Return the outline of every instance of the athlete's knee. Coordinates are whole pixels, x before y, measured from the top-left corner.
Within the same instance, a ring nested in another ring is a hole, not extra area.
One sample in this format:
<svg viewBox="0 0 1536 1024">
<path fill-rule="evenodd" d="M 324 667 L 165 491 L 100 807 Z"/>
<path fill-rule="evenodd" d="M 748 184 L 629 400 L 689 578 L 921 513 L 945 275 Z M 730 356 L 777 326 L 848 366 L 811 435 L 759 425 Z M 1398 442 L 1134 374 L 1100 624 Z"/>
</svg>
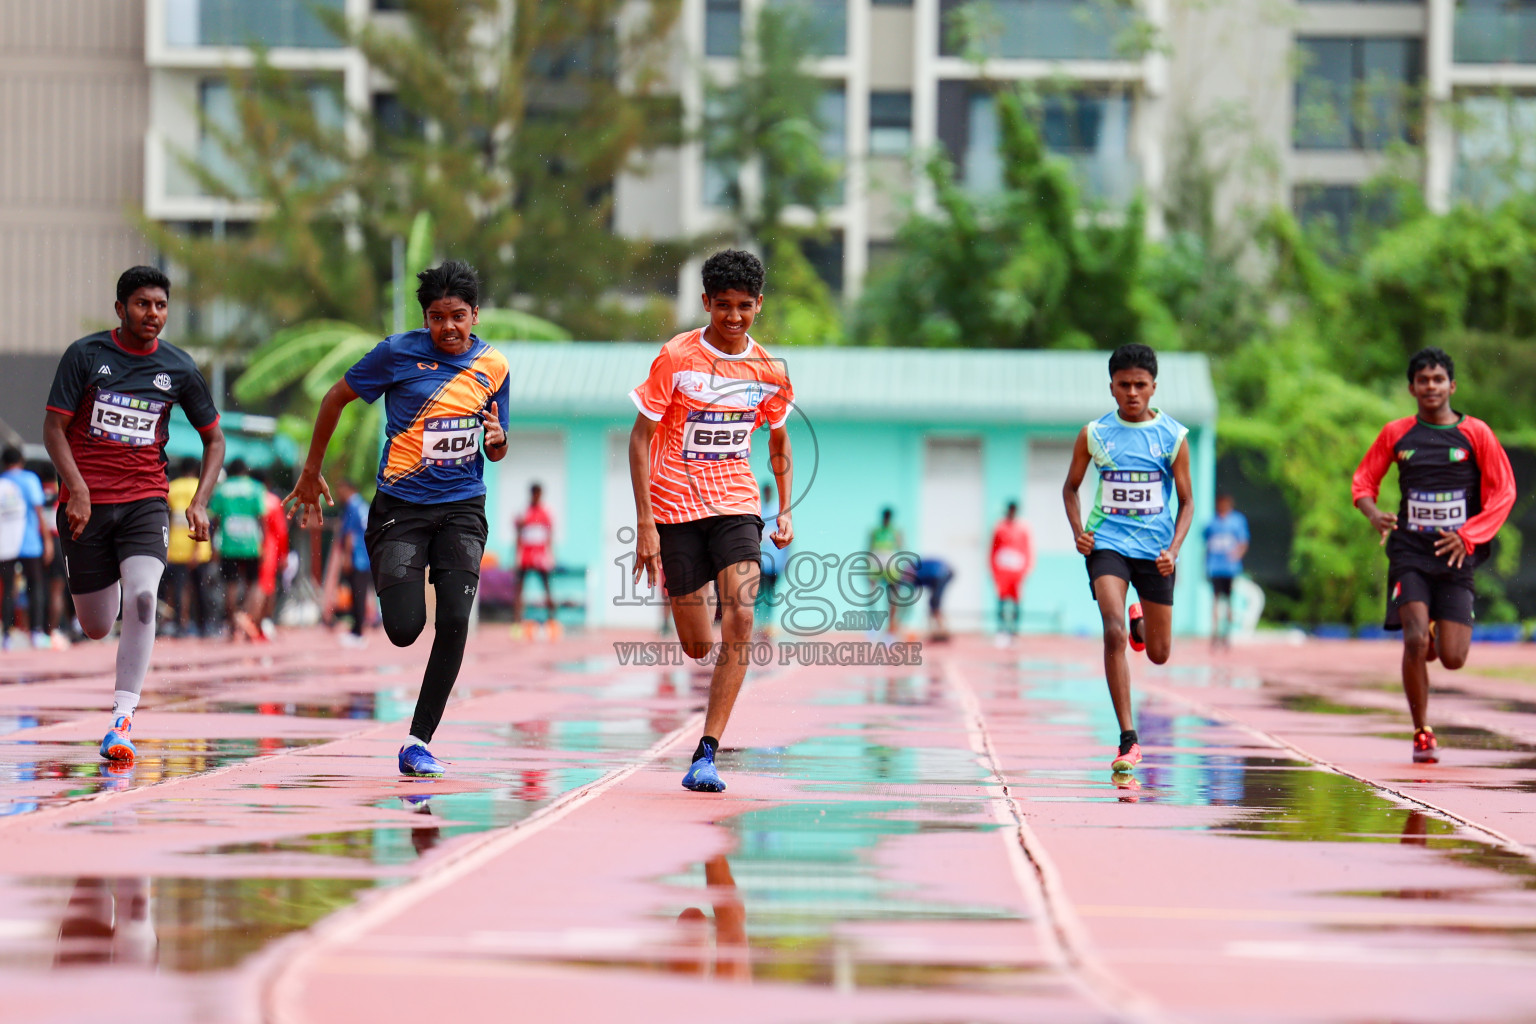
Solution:
<svg viewBox="0 0 1536 1024">
<path fill-rule="evenodd" d="M 1429 636 L 1427 630 L 1410 625 L 1405 624 L 1403 638 L 1405 653 L 1412 658 L 1421 660 L 1426 658 L 1429 650 Z"/>
<path fill-rule="evenodd" d="M 751 605 L 741 604 L 726 605 L 722 612 L 721 630 L 724 638 L 742 640 L 749 638 L 752 630 L 753 622 L 753 609 Z"/>
<path fill-rule="evenodd" d="M 395 647 L 410 647 L 425 629 L 426 617 L 424 594 L 418 591 L 412 592 L 415 584 L 406 583 L 385 590 L 379 594 L 380 615 L 386 636 Z"/>
<path fill-rule="evenodd" d="M 1128 639 L 1127 627 L 1122 623 L 1112 621 L 1104 623 L 1104 642 L 1107 650 L 1116 651 L 1124 648 Z"/>
<path fill-rule="evenodd" d="M 1145 653 L 1148 660 L 1157 665 L 1165 664 L 1169 660 L 1171 653 L 1171 642 L 1167 640 L 1157 641 L 1148 638 Z"/>
<path fill-rule="evenodd" d="M 138 589 L 125 594 L 127 611 L 140 623 L 145 625 L 152 624 L 155 619 L 157 600 L 155 592 L 145 589 Z"/>
<path fill-rule="evenodd" d="M 683 640 L 681 644 L 685 654 L 691 659 L 698 660 L 707 657 L 713 651 L 713 641 Z"/>
<path fill-rule="evenodd" d="M 1445 669 L 1452 670 L 1458 670 L 1464 666 L 1468 655 L 1467 651 L 1442 650 L 1438 652 L 1440 662 Z"/>
<path fill-rule="evenodd" d="M 96 640 L 104 639 L 110 634 L 114 620 L 97 621 L 84 617 L 78 617 L 82 631 L 89 639 Z"/>
<path fill-rule="evenodd" d="M 436 580 L 437 608 L 434 622 L 437 632 L 467 634 L 478 586 L 478 576 L 471 572 L 453 571 L 441 573 Z"/>
</svg>

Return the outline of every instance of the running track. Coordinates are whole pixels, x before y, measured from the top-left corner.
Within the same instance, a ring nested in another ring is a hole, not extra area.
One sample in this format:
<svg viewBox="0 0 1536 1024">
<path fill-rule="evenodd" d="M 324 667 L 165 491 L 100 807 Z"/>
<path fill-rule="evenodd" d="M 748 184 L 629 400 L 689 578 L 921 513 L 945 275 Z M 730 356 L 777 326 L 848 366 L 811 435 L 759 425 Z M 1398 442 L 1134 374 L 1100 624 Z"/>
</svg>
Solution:
<svg viewBox="0 0 1536 1024">
<path fill-rule="evenodd" d="M 1135 664 L 1144 761 L 1137 789 L 1116 788 L 1104 766 L 1116 733 L 1090 641 L 1033 637 L 1011 652 L 971 639 L 925 649 L 922 669 L 776 668 L 755 674 L 738 707 L 721 764 L 731 790 L 719 798 L 685 793 L 676 784 L 696 736 L 707 677 L 686 669 L 619 668 L 607 636 L 518 645 L 490 626 L 472 640 L 460 688 L 433 749 L 454 764 L 447 780 L 402 781 L 393 760 L 427 648 L 342 650 L 323 632 L 293 633 L 269 648 L 162 641 L 137 727 L 142 757 L 128 776 L 105 775 L 94 755 L 110 687 L 111 644 L 3 656 L 0 684 L 0 1021 L 50 1022 L 623 1021 L 831 1022 L 1532 1020 L 1536 998 L 1536 648 L 1475 646 L 1471 671 L 1433 674 L 1443 764 L 1414 768 L 1391 644 L 1319 642 L 1244 648 L 1215 656 L 1185 641 L 1166 670 Z"/>
</svg>

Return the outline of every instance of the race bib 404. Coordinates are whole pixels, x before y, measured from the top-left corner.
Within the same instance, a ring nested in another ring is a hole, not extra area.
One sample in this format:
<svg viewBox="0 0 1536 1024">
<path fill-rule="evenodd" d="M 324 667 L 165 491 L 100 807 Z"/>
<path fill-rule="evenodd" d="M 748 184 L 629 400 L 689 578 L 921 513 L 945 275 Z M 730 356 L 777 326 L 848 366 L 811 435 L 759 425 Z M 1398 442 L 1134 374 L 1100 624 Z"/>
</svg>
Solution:
<svg viewBox="0 0 1536 1024">
<path fill-rule="evenodd" d="M 1467 523 L 1467 493 L 1465 489 L 1437 492 L 1409 490 L 1407 495 L 1408 529 L 1419 532 L 1433 532 L 1444 529 L 1455 531 Z"/>
<path fill-rule="evenodd" d="M 683 458 L 688 461 L 712 461 L 747 458 L 750 454 L 750 438 L 755 422 L 756 412 L 748 410 L 713 411 L 700 410 L 689 412 L 684 427 Z"/>
<path fill-rule="evenodd" d="M 1101 472 L 1101 509 L 1105 514 L 1118 515 L 1152 516 L 1164 512 L 1163 475 L 1160 471 L 1132 471 L 1110 470 Z"/>
<path fill-rule="evenodd" d="M 439 466 L 456 465 L 472 460 L 477 454 L 482 423 L 477 416 L 427 418 L 424 422 L 421 463 Z"/>
<path fill-rule="evenodd" d="M 167 402 L 139 398 L 107 391 L 97 391 L 91 408 L 89 432 L 92 436 L 136 447 L 157 444 L 160 419 L 167 407 Z"/>
</svg>

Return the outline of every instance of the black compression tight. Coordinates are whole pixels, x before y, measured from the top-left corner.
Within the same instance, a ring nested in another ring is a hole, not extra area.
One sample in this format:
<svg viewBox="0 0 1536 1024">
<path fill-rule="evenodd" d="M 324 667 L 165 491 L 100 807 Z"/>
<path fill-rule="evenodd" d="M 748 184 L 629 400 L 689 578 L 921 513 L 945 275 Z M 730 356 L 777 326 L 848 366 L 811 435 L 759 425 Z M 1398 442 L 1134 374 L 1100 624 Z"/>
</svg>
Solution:
<svg viewBox="0 0 1536 1024">
<path fill-rule="evenodd" d="M 411 735 L 425 742 L 430 742 L 441 719 L 462 663 L 472 607 L 478 584 L 478 575 L 467 571 L 434 572 L 437 601 L 434 639 L 411 726 Z M 425 589 L 420 584 L 404 583 L 387 588 L 379 594 L 380 610 L 384 628 L 391 642 L 400 647 L 410 646 L 424 629 L 426 620 Z"/>
</svg>

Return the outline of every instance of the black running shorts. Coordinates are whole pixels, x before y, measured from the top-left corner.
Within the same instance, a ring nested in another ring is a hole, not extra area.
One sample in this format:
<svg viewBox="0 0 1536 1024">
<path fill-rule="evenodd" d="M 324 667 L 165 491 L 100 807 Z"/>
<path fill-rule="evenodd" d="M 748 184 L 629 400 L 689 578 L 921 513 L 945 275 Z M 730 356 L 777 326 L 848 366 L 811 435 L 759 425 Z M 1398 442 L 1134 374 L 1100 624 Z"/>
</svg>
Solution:
<svg viewBox="0 0 1536 1024">
<path fill-rule="evenodd" d="M 434 581 L 439 572 L 464 571 L 479 575 L 488 533 L 484 496 L 435 504 L 417 504 L 394 497 L 380 491 L 372 501 L 365 533 L 365 541 L 376 591 L 381 592 L 400 583 L 423 581 L 430 566 Z"/>
<path fill-rule="evenodd" d="M 1431 569 L 1421 565 L 1407 566 L 1395 564 L 1389 566 L 1387 607 L 1384 628 L 1395 631 L 1402 628 L 1401 607 L 1411 601 L 1427 604 L 1431 621 L 1446 621 L 1472 625 L 1474 620 L 1474 587 L 1472 570 L 1467 568 L 1453 569 L 1447 565 Z"/>
<path fill-rule="evenodd" d="M 86 594 L 106 589 L 120 580 L 120 563 L 128 557 L 140 555 L 153 557 L 165 564 L 167 557 L 170 516 L 166 498 L 155 497 L 125 503 L 93 505 L 90 518 L 78 541 L 72 538 L 65 503 L 60 504 L 56 518 L 69 589 L 72 594 Z"/>
<path fill-rule="evenodd" d="M 759 515 L 737 514 L 710 517 L 679 524 L 658 524 L 661 558 L 667 594 L 675 597 L 693 593 L 717 578 L 723 569 L 741 562 L 760 563 L 763 523 Z"/>
<path fill-rule="evenodd" d="M 1234 577 L 1228 576 L 1214 576 L 1210 578 L 1210 582 L 1213 589 L 1214 596 L 1218 598 L 1230 598 L 1232 593 L 1233 583 Z"/>
<path fill-rule="evenodd" d="M 237 582 L 242 582 L 249 586 L 257 582 L 259 574 L 260 562 L 259 558 L 220 558 L 219 565 L 221 579 L 228 583 Z"/>
<path fill-rule="evenodd" d="M 1113 576 L 1127 581 L 1133 586 L 1140 601 L 1147 603 L 1172 606 L 1174 602 L 1175 573 L 1164 577 L 1158 570 L 1155 559 L 1129 558 L 1115 551 L 1107 549 L 1096 549 L 1087 556 L 1086 565 L 1090 581 L 1090 592 L 1097 598 L 1093 585 L 1094 581 L 1101 576 Z"/>
</svg>

